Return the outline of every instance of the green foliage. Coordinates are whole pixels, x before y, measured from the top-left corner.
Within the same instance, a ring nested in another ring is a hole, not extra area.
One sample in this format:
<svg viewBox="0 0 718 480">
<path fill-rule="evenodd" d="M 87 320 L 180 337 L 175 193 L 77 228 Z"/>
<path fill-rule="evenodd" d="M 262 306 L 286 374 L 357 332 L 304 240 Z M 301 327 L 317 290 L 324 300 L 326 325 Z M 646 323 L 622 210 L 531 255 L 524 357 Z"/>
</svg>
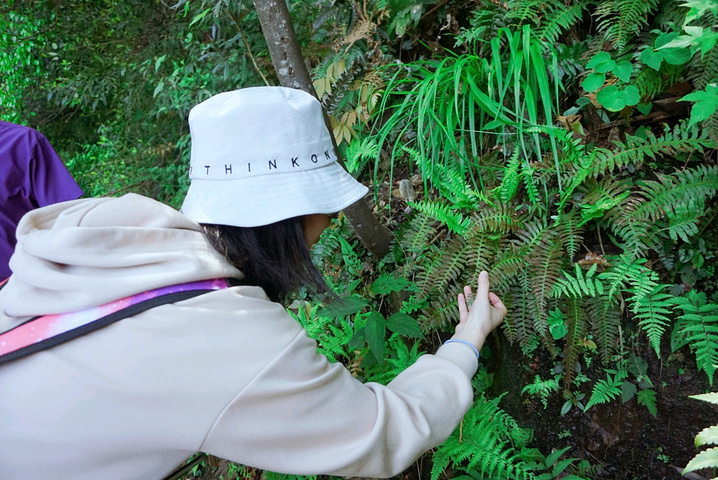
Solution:
<svg viewBox="0 0 718 480">
<path fill-rule="evenodd" d="M 700 452 L 688 463 L 683 471 L 683 475 L 690 472 L 705 468 L 718 468 L 718 447 L 713 447 Z M 718 444 L 718 425 L 704 429 L 695 436 L 695 446 L 698 447 L 705 445 Z M 718 393 L 712 392 L 710 393 L 690 396 L 690 398 L 705 401 L 711 403 L 718 403 Z"/>
<path fill-rule="evenodd" d="M 343 218 L 335 223 L 312 253 L 341 299 L 321 306 L 299 300 L 291 309 L 330 360 L 345 364 L 357 378 L 386 383 L 425 352 L 434 352 L 439 336 L 451 332 L 457 320 L 456 294 L 485 269 L 510 312 L 501 329 L 508 342 L 555 369 L 520 388 L 547 405 L 551 395 L 564 395 L 564 415 L 591 393 L 587 406 L 633 398 L 655 416 L 661 406 L 644 360 L 623 350 L 623 341 L 635 342 L 633 352 L 665 352 L 667 331 L 674 350 L 687 345 L 696 355 L 696 364 L 712 380 L 716 364 L 715 201 L 718 185 L 715 150 L 718 133 L 715 87 L 718 80 L 717 11 L 713 2 L 638 0 L 478 0 L 472 4 L 373 0 L 365 2 L 289 2 L 300 42 L 350 170 L 375 187 L 378 212 L 397 236 L 391 255 L 378 264 L 368 259 Z M 0 102 L 3 118 L 37 125 L 53 142 L 88 195 L 113 195 L 135 190 L 178 207 L 188 183 L 185 171 L 191 147 L 185 119 L 191 106 L 217 92 L 245 86 L 276 83 L 252 5 L 235 0 L 180 0 L 172 9 L 164 2 L 52 2 L 44 0 L 1 7 L 0 26 Z M 478 386 L 481 394 L 463 424 L 434 456 L 433 478 L 456 472 L 456 478 L 578 478 L 582 471 L 562 448 L 546 456 L 528 446 L 527 434 Z M 398 171 L 407 178 L 420 174 L 423 185 L 402 213 L 385 195 Z M 468 22 L 455 23 L 455 12 L 469 12 Z"/>
<path fill-rule="evenodd" d="M 545 409 L 548 405 L 548 399 L 551 394 L 556 392 L 560 389 L 559 382 L 555 379 L 542 380 L 537 374 L 534 382 L 523 387 L 521 394 L 528 393 L 529 395 L 538 396 Z"/>
<path fill-rule="evenodd" d="M 697 366 L 707 374 L 710 384 L 713 384 L 713 375 L 718 367 L 718 305 L 707 301 L 705 293 L 692 290 L 684 297 L 676 299 L 678 309 L 683 311 L 674 327 L 672 335 L 672 350 L 674 351 L 686 345 L 690 346 L 691 350 L 695 352 Z"/>
<path fill-rule="evenodd" d="M 609 0 L 598 3 L 595 14 L 598 22 L 598 30 L 602 33 L 605 40 L 612 43 L 615 50 L 622 53 L 626 47 L 643 25 L 647 24 L 649 15 L 654 12 L 659 3 L 658 0 Z"/>
<path fill-rule="evenodd" d="M 517 32 L 507 29 L 500 30 L 497 37 L 491 40 L 492 61 L 473 54 L 451 56 L 440 62 L 430 61 L 416 63 L 410 75 L 395 74 L 386 88 L 392 93 L 384 98 L 381 111 L 387 108 L 392 114 L 377 133 L 378 145 L 383 146 L 392 139 L 399 139 L 391 149 L 392 158 L 397 159 L 410 145 L 419 154 L 411 156 L 429 184 L 441 186 L 443 172 L 457 167 L 462 176 L 469 175 L 473 185 L 480 185 L 483 181 L 474 160 L 494 145 L 501 145 L 516 138 L 523 157 L 534 156 L 541 159 L 547 149 L 555 152 L 557 147 L 553 136 L 549 134 L 547 139 L 541 136 L 544 131 L 531 132 L 528 127 L 540 125 L 556 113 L 555 98 L 561 86 L 557 83 L 556 61 L 546 61 L 538 45 L 531 41 L 534 35 L 528 25 Z M 388 108 L 388 102 L 396 101 L 400 102 Z M 406 84 L 415 85 L 407 90 Z"/>
<path fill-rule="evenodd" d="M 515 421 L 498 406 L 500 398 L 490 400 L 482 395 L 476 399 L 472 408 L 468 411 L 459 427 L 434 453 L 431 479 L 436 480 L 451 462 L 455 469 L 478 473 L 483 478 L 524 479 L 533 477 L 518 456 L 516 449 L 522 447 L 523 443 L 513 446 L 517 441 L 516 435 L 520 430 Z"/>
</svg>

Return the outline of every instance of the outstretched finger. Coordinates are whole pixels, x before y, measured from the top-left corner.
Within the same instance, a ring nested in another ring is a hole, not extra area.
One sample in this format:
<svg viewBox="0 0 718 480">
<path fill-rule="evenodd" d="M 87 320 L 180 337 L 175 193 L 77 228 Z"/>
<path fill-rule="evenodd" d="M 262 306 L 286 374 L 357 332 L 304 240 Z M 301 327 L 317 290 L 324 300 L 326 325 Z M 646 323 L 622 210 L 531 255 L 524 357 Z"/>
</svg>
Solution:
<svg viewBox="0 0 718 480">
<path fill-rule="evenodd" d="M 488 272 L 482 270 L 479 275 L 478 282 L 477 290 L 476 299 L 477 300 L 485 301 L 488 297 L 489 291 L 489 279 Z"/>
</svg>

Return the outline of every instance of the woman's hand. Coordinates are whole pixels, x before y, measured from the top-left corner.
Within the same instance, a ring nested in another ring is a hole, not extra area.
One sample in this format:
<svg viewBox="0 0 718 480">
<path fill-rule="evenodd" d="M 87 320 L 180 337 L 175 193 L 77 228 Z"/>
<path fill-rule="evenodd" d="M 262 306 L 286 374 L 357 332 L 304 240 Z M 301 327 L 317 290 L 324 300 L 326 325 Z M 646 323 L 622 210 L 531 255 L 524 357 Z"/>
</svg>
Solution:
<svg viewBox="0 0 718 480">
<path fill-rule="evenodd" d="M 489 279 L 487 271 L 482 271 L 479 276 L 476 297 L 472 305 L 467 306 L 467 299 L 472 295 L 471 287 L 465 285 L 464 292 L 458 295 L 458 304 L 460 315 L 460 323 L 456 326 L 455 335 L 451 338 L 468 341 L 480 351 L 488 334 L 499 325 L 507 313 L 507 309 L 497 295 L 489 291 Z"/>
</svg>

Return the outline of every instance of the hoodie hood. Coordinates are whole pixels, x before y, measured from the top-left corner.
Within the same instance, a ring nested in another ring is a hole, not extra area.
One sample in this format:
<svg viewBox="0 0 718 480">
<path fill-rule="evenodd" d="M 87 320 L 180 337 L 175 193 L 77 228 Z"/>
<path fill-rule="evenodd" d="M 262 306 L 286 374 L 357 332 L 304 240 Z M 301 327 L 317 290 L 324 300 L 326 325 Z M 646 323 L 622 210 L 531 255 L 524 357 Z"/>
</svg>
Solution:
<svg viewBox="0 0 718 480">
<path fill-rule="evenodd" d="M 76 311 L 163 286 L 220 277 L 242 277 L 241 272 L 224 260 L 207 242 L 200 225 L 164 204 L 135 194 L 129 194 L 118 198 L 85 199 L 61 203 L 32 211 L 24 216 L 18 226 L 16 250 L 9 262 L 13 275 L 0 293 L 0 312 L 9 316 L 31 316 Z"/>
</svg>

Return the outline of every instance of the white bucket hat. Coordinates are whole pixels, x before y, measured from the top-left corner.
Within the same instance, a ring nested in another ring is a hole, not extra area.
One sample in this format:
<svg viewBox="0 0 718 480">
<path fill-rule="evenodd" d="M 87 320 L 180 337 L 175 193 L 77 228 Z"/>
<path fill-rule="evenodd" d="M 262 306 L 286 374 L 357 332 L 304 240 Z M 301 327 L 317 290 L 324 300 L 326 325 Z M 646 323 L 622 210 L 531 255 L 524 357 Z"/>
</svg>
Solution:
<svg viewBox="0 0 718 480">
<path fill-rule="evenodd" d="M 312 96 L 304 91 L 281 87 L 254 87 L 218 94 L 199 104 L 190 111 L 189 122 L 191 135 L 190 186 L 180 211 L 197 222 L 248 227 L 265 225 L 296 216 L 321 213 L 335 213 L 361 199 L 369 189 L 357 181 L 338 164 L 329 132 L 324 123 L 321 104 Z"/>
</svg>

